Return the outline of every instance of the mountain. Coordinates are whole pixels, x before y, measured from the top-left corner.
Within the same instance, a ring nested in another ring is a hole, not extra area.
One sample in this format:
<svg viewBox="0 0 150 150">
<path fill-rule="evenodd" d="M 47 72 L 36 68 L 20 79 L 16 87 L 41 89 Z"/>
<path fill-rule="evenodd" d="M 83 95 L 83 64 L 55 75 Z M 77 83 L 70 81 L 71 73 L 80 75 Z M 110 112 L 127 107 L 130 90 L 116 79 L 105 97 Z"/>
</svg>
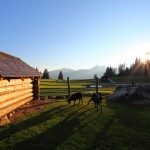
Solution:
<svg viewBox="0 0 150 150">
<path fill-rule="evenodd" d="M 106 71 L 106 67 L 104 66 L 96 66 L 90 69 L 83 69 L 75 70 L 66 68 L 55 70 L 49 72 L 51 78 L 58 79 L 59 72 L 62 71 L 64 79 L 67 79 L 68 76 L 70 79 L 93 79 L 95 74 L 97 74 L 98 77 L 101 77 L 104 73 Z"/>
</svg>

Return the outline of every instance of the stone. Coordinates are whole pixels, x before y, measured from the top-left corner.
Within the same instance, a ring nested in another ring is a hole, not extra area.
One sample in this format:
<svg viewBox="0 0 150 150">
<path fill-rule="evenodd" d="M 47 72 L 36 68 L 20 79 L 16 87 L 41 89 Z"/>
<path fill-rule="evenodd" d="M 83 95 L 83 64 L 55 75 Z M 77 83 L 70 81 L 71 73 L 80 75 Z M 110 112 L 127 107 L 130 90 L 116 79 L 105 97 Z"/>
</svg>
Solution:
<svg viewBox="0 0 150 150">
<path fill-rule="evenodd" d="M 122 101 L 132 101 L 140 99 L 143 99 L 143 89 L 140 87 L 131 87 L 127 86 L 129 87 L 117 87 L 115 91 L 112 95 L 107 96 L 105 97 L 109 100 Z"/>
</svg>

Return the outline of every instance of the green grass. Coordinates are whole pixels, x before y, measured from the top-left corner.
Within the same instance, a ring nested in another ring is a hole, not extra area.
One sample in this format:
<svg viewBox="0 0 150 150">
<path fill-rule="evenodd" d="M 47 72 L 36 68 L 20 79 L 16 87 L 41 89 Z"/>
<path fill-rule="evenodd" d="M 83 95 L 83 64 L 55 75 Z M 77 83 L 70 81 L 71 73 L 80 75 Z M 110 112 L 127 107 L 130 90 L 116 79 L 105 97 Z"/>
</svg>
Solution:
<svg viewBox="0 0 150 150">
<path fill-rule="evenodd" d="M 131 84 L 133 79 L 134 79 L 134 82 L 137 83 L 148 83 L 150 82 L 146 81 L 144 76 L 123 76 L 119 77 L 113 77 L 112 80 L 118 83 L 124 83 Z"/>
<path fill-rule="evenodd" d="M 105 99 L 102 104 L 103 110 L 103 114 L 96 111 L 92 102 L 88 106 L 87 103 L 89 98 L 84 97 L 84 101 L 83 105 L 79 105 L 73 106 L 72 102 L 70 106 L 64 101 L 54 101 L 53 103 L 49 104 L 42 110 L 38 110 L 33 114 L 30 113 L 20 120 L 16 120 L 16 123 L 11 124 L 4 128 L 0 128 L 0 150 L 65 150 L 148 150 L 150 147 L 150 105 L 135 105 L 127 103 L 117 103 L 107 102 Z"/>
<path fill-rule="evenodd" d="M 63 80 L 47 79 L 41 79 L 40 86 L 40 95 L 43 96 L 61 96 L 68 95 L 68 91 L 67 80 Z M 94 88 L 87 88 L 87 85 L 90 84 L 95 84 L 95 81 L 93 80 L 70 80 L 70 84 L 71 94 L 75 93 L 76 92 L 80 92 L 89 93 L 94 92 L 97 90 Z M 100 92 L 104 94 L 109 94 L 113 92 L 115 88 L 116 87 L 109 83 L 105 84 L 107 83 L 99 83 L 104 86 L 104 88 L 100 88 L 99 91 Z"/>
<path fill-rule="evenodd" d="M 90 97 L 83 97 L 84 102 L 83 105 L 79 105 L 73 106 L 73 102 L 69 106 L 65 100 L 57 100 L 52 103 L 47 105 L 44 109 L 31 113 L 26 114 L 22 119 L 18 119 L 4 128 L 0 128 L 0 150 L 68 150 L 134 150 L 148 150 L 150 146 L 150 105 L 135 105 L 128 103 L 119 103 L 109 102 L 104 99 L 102 104 L 103 110 L 103 114 L 97 112 L 92 102 L 88 106 L 87 103 Z M 55 80 L 48 80 L 42 79 L 40 84 L 41 86 L 41 96 L 58 96 L 67 94 L 67 81 Z M 71 93 L 79 91 L 86 93 L 94 92 L 96 90 L 93 88 L 87 88 L 86 85 L 96 83 L 92 80 L 70 80 L 71 89 Z M 98 90 L 103 94 L 108 94 L 114 92 L 115 87 L 108 83 L 102 83 L 103 87 Z M 116 81 L 123 82 L 129 82 L 130 77 L 125 78 L 116 78 Z"/>
</svg>

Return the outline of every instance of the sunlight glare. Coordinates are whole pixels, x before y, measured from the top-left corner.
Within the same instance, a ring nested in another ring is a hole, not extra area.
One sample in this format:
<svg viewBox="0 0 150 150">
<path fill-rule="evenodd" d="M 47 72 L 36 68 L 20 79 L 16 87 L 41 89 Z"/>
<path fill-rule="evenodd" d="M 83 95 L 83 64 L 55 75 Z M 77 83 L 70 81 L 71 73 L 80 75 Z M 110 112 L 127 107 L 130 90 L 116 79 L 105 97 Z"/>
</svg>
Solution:
<svg viewBox="0 0 150 150">
<path fill-rule="evenodd" d="M 127 52 L 124 54 L 125 59 L 126 57 L 126 61 L 128 64 L 132 64 L 135 60 L 136 58 L 140 58 L 143 63 L 145 63 L 146 60 L 150 60 L 150 43 L 146 43 L 148 42 L 144 43 L 135 43 L 131 46 L 125 49 L 128 49 L 123 51 Z"/>
<path fill-rule="evenodd" d="M 150 56 L 150 52 L 148 51 L 140 51 L 137 57 L 140 58 L 142 62 L 144 62 L 148 60 L 149 60 Z"/>
</svg>

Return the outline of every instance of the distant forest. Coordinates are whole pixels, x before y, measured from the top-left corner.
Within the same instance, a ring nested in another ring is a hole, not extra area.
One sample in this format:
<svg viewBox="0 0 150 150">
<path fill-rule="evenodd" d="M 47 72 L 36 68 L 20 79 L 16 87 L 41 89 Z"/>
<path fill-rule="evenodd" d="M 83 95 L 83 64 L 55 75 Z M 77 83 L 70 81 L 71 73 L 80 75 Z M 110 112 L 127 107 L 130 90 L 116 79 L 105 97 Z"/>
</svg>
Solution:
<svg viewBox="0 0 150 150">
<path fill-rule="evenodd" d="M 108 77 L 121 76 L 131 76 L 129 75 L 138 76 L 148 76 L 150 73 L 149 68 L 150 70 L 150 60 L 146 60 L 145 62 L 142 62 L 140 58 L 136 58 L 135 62 L 134 63 L 129 66 L 131 67 L 126 67 L 126 66 L 125 62 L 124 64 L 119 64 L 118 69 L 111 67 L 111 66 L 106 68 L 106 72 L 103 74 Z"/>
</svg>

